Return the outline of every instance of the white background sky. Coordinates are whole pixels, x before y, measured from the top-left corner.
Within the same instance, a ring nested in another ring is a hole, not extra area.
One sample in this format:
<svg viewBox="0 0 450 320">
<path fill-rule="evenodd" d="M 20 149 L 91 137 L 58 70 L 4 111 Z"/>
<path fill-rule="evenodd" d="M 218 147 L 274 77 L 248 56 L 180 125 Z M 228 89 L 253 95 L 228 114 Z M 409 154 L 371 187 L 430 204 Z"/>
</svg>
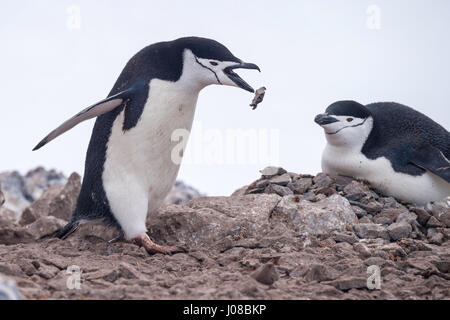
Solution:
<svg viewBox="0 0 450 320">
<path fill-rule="evenodd" d="M 396 101 L 418 109 L 448 129 L 450 125 L 449 109 L 450 91 L 450 0 L 405 0 L 367 1 L 363 0 L 279 1 L 118 1 L 99 0 L 95 1 L 18 0 L 0 2 L 0 88 L 1 96 L 0 135 L 1 144 L 0 171 L 17 169 L 23 173 L 39 165 L 60 170 L 68 174 L 75 170 L 82 174 L 85 154 L 94 120 L 84 123 L 37 152 L 31 152 L 32 147 L 52 129 L 77 112 L 107 95 L 128 59 L 147 44 L 192 35 L 212 38 L 224 44 L 239 58 L 259 65 L 263 72 L 240 71 L 241 75 L 256 88 L 264 84 L 268 89 L 265 101 L 253 112 L 248 105 L 253 95 L 236 88 L 213 86 L 207 88 L 200 94 L 194 126 L 203 130 L 251 129 L 256 130 L 279 130 L 280 142 L 275 151 L 280 165 L 291 171 L 305 173 L 320 172 L 320 160 L 325 141 L 322 130 L 312 122 L 315 116 L 336 100 L 353 99 L 365 104 L 380 101 Z M 224 165 L 205 161 L 183 165 L 178 177 L 210 195 L 226 195 L 257 178 L 259 169 L 270 163 Z M 377 5 L 381 11 L 381 30 L 367 28 L 367 7 Z M 80 30 L 67 28 L 68 8 L 73 4 L 81 9 Z M 194 143 L 191 137 L 188 154 Z"/>
</svg>

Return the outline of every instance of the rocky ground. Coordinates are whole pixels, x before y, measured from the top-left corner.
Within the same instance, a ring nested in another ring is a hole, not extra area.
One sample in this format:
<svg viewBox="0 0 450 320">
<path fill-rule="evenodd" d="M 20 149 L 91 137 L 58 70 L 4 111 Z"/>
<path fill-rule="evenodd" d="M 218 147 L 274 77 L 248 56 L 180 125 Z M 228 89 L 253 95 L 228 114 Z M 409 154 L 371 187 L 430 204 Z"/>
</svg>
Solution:
<svg viewBox="0 0 450 320">
<path fill-rule="evenodd" d="M 99 224 L 85 225 L 65 241 L 46 237 L 63 225 L 69 217 L 79 191 L 80 177 L 75 173 L 68 180 L 54 172 L 45 179 L 37 179 L 39 188 L 25 178 L 19 186 L 6 183 L 1 175 L 6 202 L 0 213 L 0 274 L 15 282 L 21 296 L 30 299 L 450 299 L 450 198 L 420 208 L 382 195 L 364 182 L 342 177 L 299 175 L 280 168 L 269 167 L 263 170 L 261 178 L 228 197 L 199 197 L 190 189 L 189 201 L 167 200 L 173 204 L 166 205 L 148 218 L 149 235 L 158 243 L 185 246 L 190 252 L 170 256 L 150 255 L 133 243 L 121 241 L 110 242 L 118 233 Z M 17 195 L 14 209 L 10 202 L 13 185 L 23 194 L 24 202 Z M 0 287 L 13 287 L 12 283 L 0 278 Z M 75 287 L 79 277 L 81 286 Z M 19 202 L 24 208 L 19 212 Z M 378 270 L 380 282 L 376 282 Z"/>
</svg>

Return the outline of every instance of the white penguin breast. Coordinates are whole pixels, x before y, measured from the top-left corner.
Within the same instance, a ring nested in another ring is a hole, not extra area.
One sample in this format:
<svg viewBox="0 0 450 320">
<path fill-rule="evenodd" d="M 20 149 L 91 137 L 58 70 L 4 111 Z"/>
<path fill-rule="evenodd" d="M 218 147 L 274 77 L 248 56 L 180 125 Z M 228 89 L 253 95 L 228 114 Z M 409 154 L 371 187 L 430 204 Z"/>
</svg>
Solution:
<svg viewBox="0 0 450 320">
<path fill-rule="evenodd" d="M 171 82 L 155 79 L 150 82 L 149 96 L 140 118 L 135 127 L 124 132 L 122 128 L 124 120 L 124 111 L 119 115 L 113 125 L 107 148 L 107 153 L 103 175 L 103 184 L 114 216 L 126 214 L 121 212 L 122 203 L 130 201 L 130 205 L 142 202 L 143 198 L 149 204 L 145 213 L 155 211 L 161 204 L 171 189 L 176 178 L 179 168 L 179 164 L 174 163 L 171 158 L 172 149 L 180 142 L 171 142 L 171 137 L 174 130 L 181 129 L 191 130 L 198 96 L 198 92 L 186 91 L 175 82 Z M 116 190 L 120 188 L 123 192 Z"/>
<path fill-rule="evenodd" d="M 438 201 L 450 195 L 450 184 L 444 180 L 428 171 L 424 174 L 420 176 L 414 176 L 394 171 L 390 161 L 383 156 L 374 160 L 368 158 L 358 150 L 358 151 L 335 147 L 327 143 L 322 159 L 322 170 L 326 173 L 333 175 L 340 174 L 366 180 L 370 182 L 374 187 L 386 194 L 402 200 L 419 204 L 424 204 L 431 201 Z"/>
</svg>

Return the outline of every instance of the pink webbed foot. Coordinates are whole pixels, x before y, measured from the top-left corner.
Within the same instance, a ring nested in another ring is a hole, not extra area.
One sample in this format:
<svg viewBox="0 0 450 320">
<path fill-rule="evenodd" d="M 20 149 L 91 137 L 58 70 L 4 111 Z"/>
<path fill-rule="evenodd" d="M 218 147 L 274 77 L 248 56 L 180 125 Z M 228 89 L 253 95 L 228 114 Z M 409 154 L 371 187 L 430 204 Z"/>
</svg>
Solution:
<svg viewBox="0 0 450 320">
<path fill-rule="evenodd" d="M 143 233 L 134 239 L 138 244 L 145 248 L 148 253 L 151 254 L 155 254 L 159 253 L 164 254 L 168 254 L 183 253 L 187 252 L 187 250 L 183 248 L 174 246 L 162 246 L 157 244 L 152 241 L 146 233 Z"/>
</svg>

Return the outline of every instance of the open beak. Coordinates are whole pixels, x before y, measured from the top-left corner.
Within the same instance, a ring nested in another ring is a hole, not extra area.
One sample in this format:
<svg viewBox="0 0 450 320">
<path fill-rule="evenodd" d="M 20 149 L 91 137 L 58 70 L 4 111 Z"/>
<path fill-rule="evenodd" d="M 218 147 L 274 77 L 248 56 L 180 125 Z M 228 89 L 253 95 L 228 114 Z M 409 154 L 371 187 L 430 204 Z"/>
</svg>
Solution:
<svg viewBox="0 0 450 320">
<path fill-rule="evenodd" d="M 242 63 L 232 66 L 230 66 L 224 69 L 224 73 L 239 87 L 245 90 L 253 93 L 254 89 L 246 82 L 236 73 L 232 70 L 237 69 L 253 69 L 257 70 L 261 72 L 259 67 L 255 64 L 251 63 L 246 63 L 242 62 Z"/>
<path fill-rule="evenodd" d="M 329 124 L 340 121 L 335 118 L 326 114 L 320 114 L 316 116 L 314 121 L 318 124 L 322 126 L 325 125 Z"/>
</svg>

